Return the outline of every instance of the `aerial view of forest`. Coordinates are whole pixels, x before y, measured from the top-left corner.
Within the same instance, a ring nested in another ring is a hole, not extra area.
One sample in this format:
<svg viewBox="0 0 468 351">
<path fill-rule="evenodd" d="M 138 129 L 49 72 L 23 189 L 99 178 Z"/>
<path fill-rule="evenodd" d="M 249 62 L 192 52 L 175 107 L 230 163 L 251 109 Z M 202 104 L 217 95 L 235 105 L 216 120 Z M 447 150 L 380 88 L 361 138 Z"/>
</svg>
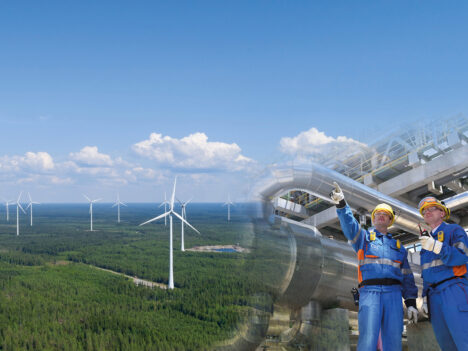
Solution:
<svg viewBox="0 0 468 351">
<path fill-rule="evenodd" d="M 96 204 L 94 208 L 94 230 L 90 231 L 88 204 L 43 204 L 34 207 L 34 223 L 31 227 L 29 216 L 20 215 L 20 235 L 16 236 L 16 217 L 11 205 L 9 223 L 3 211 L 0 216 L 0 349 L 8 350 L 209 350 L 235 337 L 254 302 L 252 297 L 264 292 L 265 288 L 254 272 L 254 257 L 257 253 L 251 220 L 239 206 L 232 210 L 230 222 L 226 218 L 226 209 L 219 204 L 191 204 L 187 211 L 189 221 L 201 234 L 185 227 L 185 252 L 180 251 L 180 221 L 174 219 L 174 290 L 164 289 L 168 282 L 169 222 L 166 226 L 163 219 L 144 226 L 138 224 L 163 212 L 154 204 L 130 204 L 121 211 L 122 222 L 117 224 L 115 208 L 108 204 Z M 242 252 L 202 252 L 190 251 L 192 247 L 209 245 L 235 245 L 247 249 Z M 129 276 L 161 284 L 153 288 L 135 284 Z"/>
</svg>

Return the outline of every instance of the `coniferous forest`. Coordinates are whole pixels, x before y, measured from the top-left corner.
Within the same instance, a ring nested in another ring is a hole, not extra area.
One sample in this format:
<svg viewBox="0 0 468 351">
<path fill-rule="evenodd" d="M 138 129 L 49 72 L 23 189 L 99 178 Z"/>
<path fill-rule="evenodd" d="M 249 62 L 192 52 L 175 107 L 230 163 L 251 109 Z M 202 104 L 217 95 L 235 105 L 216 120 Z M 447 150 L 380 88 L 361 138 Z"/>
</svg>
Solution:
<svg viewBox="0 0 468 351">
<path fill-rule="evenodd" d="M 121 209 L 121 224 L 116 223 L 116 210 L 109 204 L 97 204 L 94 208 L 93 232 L 89 231 L 88 205 L 57 205 L 47 204 L 34 207 L 34 225 L 30 226 L 28 217 L 20 215 L 20 235 L 16 236 L 16 212 L 10 207 L 10 222 L 6 222 L 4 210 L 0 214 L 0 350 L 210 350 L 237 333 L 252 303 L 250 298 L 265 291 L 254 269 L 255 240 L 252 225 L 244 210 L 234 209 L 229 224 L 226 218 L 226 209 L 219 204 L 191 204 L 187 210 L 188 219 L 202 234 L 200 235 L 185 227 L 185 248 L 207 245 L 237 244 L 251 251 L 241 253 L 180 251 L 180 221 L 174 220 L 174 290 L 136 286 L 131 279 L 98 268 L 102 268 L 163 284 L 168 283 L 169 225 L 165 226 L 163 220 L 143 226 L 137 225 L 163 212 L 156 205 L 133 204 Z"/>
</svg>

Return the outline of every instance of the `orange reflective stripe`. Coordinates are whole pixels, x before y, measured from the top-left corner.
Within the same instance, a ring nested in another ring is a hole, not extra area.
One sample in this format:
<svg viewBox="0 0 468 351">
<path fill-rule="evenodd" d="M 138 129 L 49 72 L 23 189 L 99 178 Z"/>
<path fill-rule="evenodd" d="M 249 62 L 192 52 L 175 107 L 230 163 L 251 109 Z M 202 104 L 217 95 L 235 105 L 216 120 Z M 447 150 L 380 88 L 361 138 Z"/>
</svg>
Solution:
<svg viewBox="0 0 468 351">
<path fill-rule="evenodd" d="M 455 276 L 462 276 L 466 274 L 467 272 L 466 264 L 462 265 L 456 266 L 453 267 L 453 272 Z"/>
<path fill-rule="evenodd" d="M 364 252 L 361 248 L 357 253 L 358 260 L 363 260 L 364 258 Z M 362 281 L 362 274 L 359 264 L 358 266 L 358 282 L 361 283 Z"/>
<path fill-rule="evenodd" d="M 402 262 L 398 260 L 394 260 L 392 261 L 400 264 L 402 263 Z"/>
<path fill-rule="evenodd" d="M 379 256 L 371 255 L 365 255 L 365 257 L 370 258 L 381 258 Z"/>
</svg>

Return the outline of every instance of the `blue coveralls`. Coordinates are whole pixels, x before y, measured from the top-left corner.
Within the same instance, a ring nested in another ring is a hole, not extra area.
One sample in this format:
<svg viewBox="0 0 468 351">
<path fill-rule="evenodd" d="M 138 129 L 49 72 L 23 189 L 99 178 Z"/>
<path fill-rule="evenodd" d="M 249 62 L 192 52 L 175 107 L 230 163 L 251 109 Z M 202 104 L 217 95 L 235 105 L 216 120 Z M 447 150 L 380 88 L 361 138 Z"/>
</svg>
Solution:
<svg viewBox="0 0 468 351">
<path fill-rule="evenodd" d="M 433 329 L 437 340 L 443 351 L 454 350 L 468 350 L 468 285 L 467 266 L 468 258 L 467 254 L 468 240 L 467 235 L 460 225 L 443 223 L 431 235 L 436 240 L 442 241 L 443 245 L 439 254 L 421 249 L 421 260 L 423 283 L 423 296 L 427 296 Z M 436 287 L 430 286 L 445 281 Z"/>
<path fill-rule="evenodd" d="M 396 240 L 392 238 L 391 234 L 384 235 L 375 229 L 366 230 L 362 229 L 354 217 L 350 208 L 347 204 L 344 208 L 337 208 L 337 212 L 344 234 L 349 240 L 358 255 L 358 264 L 359 282 L 371 279 L 380 279 L 387 278 L 399 280 L 402 285 L 368 285 L 360 287 L 359 313 L 358 317 L 359 329 L 358 351 L 375 351 L 377 346 L 379 332 L 381 330 L 383 349 L 391 351 L 402 349 L 403 316 L 402 294 L 405 300 L 417 298 L 417 290 L 412 272 L 407 259 L 407 253 L 403 245 L 399 248 Z"/>
</svg>

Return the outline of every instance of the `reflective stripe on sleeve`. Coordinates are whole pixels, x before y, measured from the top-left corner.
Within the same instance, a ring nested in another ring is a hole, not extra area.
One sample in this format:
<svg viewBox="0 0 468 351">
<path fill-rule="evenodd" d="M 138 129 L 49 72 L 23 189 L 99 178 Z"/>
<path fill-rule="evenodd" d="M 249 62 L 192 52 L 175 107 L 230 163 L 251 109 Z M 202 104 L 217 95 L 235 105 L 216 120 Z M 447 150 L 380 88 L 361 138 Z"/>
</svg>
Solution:
<svg viewBox="0 0 468 351">
<path fill-rule="evenodd" d="M 359 224 L 358 230 L 354 238 L 350 241 L 352 243 L 350 244 L 355 244 L 357 241 L 360 235 L 361 231 L 361 227 Z"/>
<path fill-rule="evenodd" d="M 453 246 L 462 250 L 463 252 L 464 250 L 464 253 L 468 255 L 468 251 L 466 245 L 462 242 L 457 242 L 459 243 L 455 243 Z"/>
<path fill-rule="evenodd" d="M 434 260 L 434 261 L 427 263 L 423 264 L 422 266 L 422 270 L 424 270 L 430 268 L 444 265 L 443 261 L 441 260 Z"/>
<path fill-rule="evenodd" d="M 411 269 L 401 269 L 402 274 L 405 275 L 411 274 L 413 273 Z"/>
</svg>

